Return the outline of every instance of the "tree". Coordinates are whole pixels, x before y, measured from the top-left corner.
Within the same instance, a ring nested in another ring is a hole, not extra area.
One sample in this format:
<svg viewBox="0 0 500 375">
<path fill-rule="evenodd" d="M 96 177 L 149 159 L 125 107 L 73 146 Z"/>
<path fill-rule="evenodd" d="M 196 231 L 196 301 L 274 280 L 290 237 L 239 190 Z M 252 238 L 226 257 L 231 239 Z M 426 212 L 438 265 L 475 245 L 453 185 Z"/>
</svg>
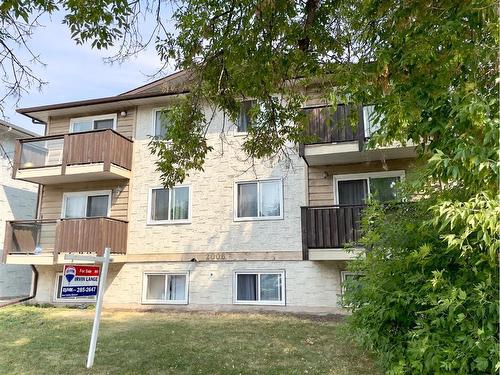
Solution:
<svg viewBox="0 0 500 375">
<path fill-rule="evenodd" d="M 498 24 L 494 1 L 465 2 L 458 4 L 454 1 L 396 3 L 388 1 L 365 1 L 356 5 L 341 1 L 315 1 L 209 2 L 197 0 L 184 2 L 174 13 L 178 35 L 168 37 L 158 48 L 165 58 L 173 59 L 180 68 L 191 69 L 196 82 L 173 122 L 172 137 L 174 144 L 193 144 L 192 154 L 199 163 L 188 165 L 192 168 L 200 167 L 203 162 L 205 131 L 209 121 L 200 116 L 202 103 L 209 103 L 223 110 L 235 119 L 239 110 L 239 99 L 252 98 L 257 100 L 252 112 L 252 126 L 244 146 L 249 156 L 268 157 L 285 151 L 285 141 L 302 142 L 304 121 L 300 111 L 308 92 L 299 88 L 318 83 L 332 102 L 348 99 L 355 103 L 373 103 L 383 126 L 374 144 L 413 141 L 427 160 L 433 157 L 429 172 L 437 181 L 460 180 L 465 189 L 477 189 L 477 184 L 495 187 L 498 170 L 496 151 L 498 103 L 497 67 Z M 155 149 L 159 155 L 173 161 L 182 168 L 191 154 L 174 155 L 175 145 L 170 151 Z M 176 171 L 160 167 L 167 185 L 175 182 Z M 481 170 L 471 182 L 470 169 Z M 193 123 L 192 116 L 200 119 Z"/>
<path fill-rule="evenodd" d="M 29 93 L 29 89 L 41 89 L 45 82 L 33 71 L 32 64 L 43 64 L 37 52 L 30 46 L 29 39 L 40 25 L 40 18 L 45 14 L 52 14 L 56 12 L 63 12 L 64 16 L 63 22 L 68 25 L 74 39 L 79 45 L 89 41 L 92 46 L 98 49 L 105 49 L 122 39 L 128 40 L 130 47 L 138 49 L 137 43 L 139 34 L 134 33 L 133 25 L 140 10 L 139 2 L 129 2 L 125 0 L 109 0 L 87 1 L 63 0 L 4 0 L 0 5 L 0 68 L 1 78 L 4 89 L 0 97 L 0 112 L 3 116 L 4 101 L 9 97 L 19 98 L 23 94 Z M 129 38 L 131 31 L 137 38 Z"/>
<path fill-rule="evenodd" d="M 377 221 L 365 221 L 365 244 L 375 250 L 355 266 L 365 272 L 362 291 L 350 295 L 355 320 L 373 322 L 366 330 L 385 341 L 394 333 L 385 326 L 387 316 L 411 311 L 388 305 L 385 317 L 364 306 L 378 306 L 384 295 L 375 287 L 378 282 L 392 286 L 393 295 L 403 295 L 416 304 L 405 324 L 405 333 L 393 338 L 406 349 L 396 355 L 397 364 L 389 360 L 388 365 L 396 372 L 492 372 L 497 365 L 494 359 L 498 343 L 498 332 L 486 327 L 498 317 L 498 283 L 487 281 L 487 275 L 498 275 L 498 174 L 499 104 L 498 55 L 499 27 L 497 5 L 493 0 L 455 1 L 411 1 L 365 0 L 358 2 L 335 0 L 310 0 L 293 2 L 281 0 L 239 1 L 190 0 L 177 3 L 172 16 L 176 31 L 172 34 L 162 24 L 162 1 L 148 3 L 147 9 L 153 12 L 157 25 L 142 43 L 137 20 L 137 4 L 109 0 L 92 3 L 56 2 L 70 14 L 66 19 L 77 42 L 92 41 L 97 48 L 121 42 L 118 60 L 139 51 L 152 39 L 161 58 L 191 72 L 190 92 L 167 114 L 171 123 L 165 136 L 172 142 L 152 141 L 151 150 L 159 158 L 158 169 L 166 186 L 182 181 L 191 169 L 202 169 L 206 154 L 211 151 L 205 135 L 211 120 L 203 114 L 202 107 L 208 104 L 236 119 L 241 99 L 251 98 L 257 100 L 249 113 L 252 121 L 243 147 L 249 156 L 263 159 L 288 153 L 287 142 L 302 143 L 306 121 L 301 108 L 309 94 L 308 87 L 319 87 L 329 102 L 373 103 L 381 128 L 371 140 L 372 147 L 396 142 L 416 144 L 423 167 L 419 175 L 407 188 L 410 198 L 421 193 L 423 210 L 418 212 L 414 226 L 395 225 L 402 240 L 395 247 L 394 235 L 377 226 Z M 462 367 L 464 361 L 430 360 L 425 349 L 419 356 L 419 345 L 431 343 L 435 351 L 451 353 L 456 349 L 448 340 L 463 340 L 463 333 L 475 331 L 493 333 L 493 340 L 477 340 L 483 347 L 466 353 L 480 353 L 473 365 Z M 430 334 L 438 323 L 456 318 L 441 303 L 446 296 L 454 299 L 448 307 L 474 305 L 478 295 L 492 303 L 479 304 L 472 321 L 461 315 L 458 330 L 440 331 L 439 338 Z M 2 20 L 25 18 L 33 11 L 50 11 L 57 5 L 51 2 L 37 2 L 32 6 L 20 0 L 10 0 L 0 6 Z M 402 264 L 413 285 L 392 282 L 394 267 Z M 387 273 L 369 273 L 370 265 L 386 266 Z M 379 214 L 378 219 L 396 223 L 391 217 L 402 213 L 397 209 L 393 215 Z M 438 272 L 454 269 L 460 277 L 441 277 Z M 408 263 L 414 251 L 422 255 L 415 260 L 420 268 Z M 434 300 L 422 298 L 426 293 L 435 296 Z M 423 368 L 414 367 L 420 358 L 423 362 Z M 427 239 L 432 244 L 431 251 L 426 245 Z M 405 334 L 414 334 L 413 342 Z"/>
<path fill-rule="evenodd" d="M 245 1 L 217 1 L 193 0 L 173 3 L 174 32 L 169 32 L 163 19 L 165 2 L 157 1 L 147 2 L 119 0 L 90 1 L 46 0 L 37 1 L 7 0 L 0 7 L 2 57 L 0 61 L 8 94 L 19 94 L 29 86 L 43 84 L 15 54 L 11 44 L 25 44 L 41 13 L 61 10 L 77 44 L 89 42 L 97 49 L 119 44 L 119 53 L 111 59 L 119 60 L 139 52 L 153 41 L 164 62 L 192 72 L 191 91 L 172 113 L 171 148 L 162 147 L 160 143 L 153 144 L 153 150 L 165 163 L 158 163 L 164 182 L 168 185 L 181 181 L 191 169 L 201 169 L 209 148 L 206 144 L 206 129 L 210 122 L 202 113 L 201 107 L 207 103 L 235 119 L 239 111 L 239 100 L 247 98 L 257 99 L 251 113 L 253 125 L 244 146 L 250 157 L 264 157 L 285 154 L 287 141 L 297 143 L 304 140 L 305 120 L 301 108 L 308 95 L 307 86 L 320 85 L 326 98 L 333 102 L 373 103 L 383 126 L 372 144 L 413 141 L 427 160 L 433 157 L 429 172 L 437 180 L 461 180 L 465 189 L 476 188 L 478 183 L 494 187 L 498 170 L 496 153 L 498 101 L 497 65 L 498 23 L 496 3 L 490 0 L 457 3 L 450 0 L 436 2 L 422 0 L 405 3 L 369 0 L 357 3 L 335 0 L 310 0 L 294 2 L 279 0 Z M 139 14 L 150 14 L 154 26 L 145 31 L 140 28 Z M 470 168 L 481 169 L 476 182 L 468 181 Z"/>
</svg>

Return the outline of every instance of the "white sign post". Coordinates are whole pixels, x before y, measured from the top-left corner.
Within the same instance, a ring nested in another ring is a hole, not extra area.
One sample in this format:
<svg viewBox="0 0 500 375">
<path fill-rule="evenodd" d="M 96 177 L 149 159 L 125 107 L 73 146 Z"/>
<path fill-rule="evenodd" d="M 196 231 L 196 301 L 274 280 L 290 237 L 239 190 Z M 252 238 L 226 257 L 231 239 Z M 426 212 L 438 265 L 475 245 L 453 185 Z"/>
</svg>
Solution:
<svg viewBox="0 0 500 375">
<path fill-rule="evenodd" d="M 110 257 L 111 250 L 107 246 L 104 251 L 104 256 L 102 257 L 87 256 L 73 255 L 69 254 L 65 256 L 65 260 L 74 260 L 87 261 L 102 262 L 102 266 L 97 297 L 95 314 L 92 331 L 86 367 L 90 368 L 93 366 L 98 333 L 100 322 L 100 316 L 101 314 L 105 287 L 109 264 L 112 260 Z"/>
</svg>

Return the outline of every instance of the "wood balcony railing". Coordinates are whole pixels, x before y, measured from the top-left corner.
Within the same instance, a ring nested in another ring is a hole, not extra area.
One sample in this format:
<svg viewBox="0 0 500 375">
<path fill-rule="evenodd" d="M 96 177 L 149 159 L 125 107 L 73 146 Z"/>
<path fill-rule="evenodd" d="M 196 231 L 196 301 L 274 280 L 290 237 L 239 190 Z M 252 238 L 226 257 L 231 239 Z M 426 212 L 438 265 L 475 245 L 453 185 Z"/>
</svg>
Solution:
<svg viewBox="0 0 500 375">
<path fill-rule="evenodd" d="M 358 241 L 360 238 L 360 222 L 361 212 L 364 206 L 360 205 L 338 206 L 309 206 L 301 208 L 301 216 L 303 255 L 304 260 L 309 259 L 308 253 L 309 249 L 327 249 L 342 248 L 345 244 Z"/>
<path fill-rule="evenodd" d="M 43 220 L 7 221 L 4 244 L 4 263 L 7 255 L 27 255 L 52 254 L 56 261 L 58 253 L 95 253 L 102 256 L 105 247 L 110 247 L 113 254 L 125 254 L 127 245 L 127 230 L 128 222 L 117 219 L 105 217 L 97 217 L 94 218 Z"/>
<path fill-rule="evenodd" d="M 111 129 L 99 130 L 69 134 L 38 137 L 17 140 L 14 159 L 13 178 L 15 178 L 17 170 L 22 170 L 49 167 L 61 167 L 61 174 L 65 175 L 66 167 L 73 165 L 104 163 L 104 171 L 109 171 L 112 164 L 131 171 L 132 161 L 132 141 Z"/>
<path fill-rule="evenodd" d="M 305 113 L 308 119 L 307 135 L 313 137 L 311 144 L 328 143 L 333 143 L 353 141 L 365 142 L 365 126 L 362 106 L 345 105 L 341 104 L 334 110 L 329 106 L 310 108 L 305 109 Z M 357 112 L 357 122 L 353 127 L 352 118 L 355 118 L 353 111 Z"/>
</svg>

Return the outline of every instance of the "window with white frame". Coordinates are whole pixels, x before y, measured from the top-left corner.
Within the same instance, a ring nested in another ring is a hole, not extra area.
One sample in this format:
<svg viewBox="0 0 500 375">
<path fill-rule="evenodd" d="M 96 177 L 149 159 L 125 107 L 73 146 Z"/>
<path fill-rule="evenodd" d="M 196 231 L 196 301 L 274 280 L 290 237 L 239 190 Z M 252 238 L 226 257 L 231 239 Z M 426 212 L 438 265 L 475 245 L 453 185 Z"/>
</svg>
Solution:
<svg viewBox="0 0 500 375">
<path fill-rule="evenodd" d="M 365 105 L 367 106 L 363 106 L 363 117 L 364 123 L 365 137 L 368 138 L 374 133 L 378 130 L 380 129 L 380 121 L 377 121 L 376 117 L 375 116 L 375 106 L 373 105 Z"/>
<path fill-rule="evenodd" d="M 167 131 L 168 125 L 168 120 L 166 117 L 166 111 L 163 109 L 156 109 L 154 110 L 153 111 L 153 134 L 154 138 L 164 139 L 162 138 L 164 138 Z"/>
<path fill-rule="evenodd" d="M 285 294 L 284 279 L 284 271 L 270 272 L 272 271 L 258 272 L 250 272 L 243 271 L 235 273 L 235 303 L 248 304 L 276 304 L 281 305 L 285 303 L 284 292 Z"/>
<path fill-rule="evenodd" d="M 343 205 L 360 205 L 365 204 L 368 198 L 374 199 L 383 202 L 395 200 L 397 192 L 396 189 L 397 184 L 404 176 L 404 171 L 392 171 L 388 172 L 382 172 L 351 175 L 339 175 L 334 177 L 335 183 L 335 192 L 336 204 Z"/>
<path fill-rule="evenodd" d="M 54 301 L 59 302 L 86 302 L 91 303 L 95 302 L 96 298 L 96 296 L 91 296 L 69 297 L 61 298 L 62 290 L 63 273 L 56 273 L 56 276 L 54 288 Z"/>
<path fill-rule="evenodd" d="M 111 198 L 111 191 L 91 191 L 87 192 L 81 192 L 63 193 L 63 200 L 61 218 L 75 218 L 98 217 L 108 217 L 110 212 Z"/>
<path fill-rule="evenodd" d="M 271 179 L 269 180 L 264 180 L 245 182 L 237 182 L 235 189 L 235 220 L 250 219 L 279 219 L 283 217 L 283 200 L 282 179 Z"/>
<path fill-rule="evenodd" d="M 252 107 L 256 104 L 256 100 L 246 100 L 240 102 L 240 110 L 239 115 L 237 121 L 236 128 L 237 132 L 243 132 L 243 133 L 247 132 L 251 121 L 250 118 L 250 111 Z"/>
<path fill-rule="evenodd" d="M 142 299 L 143 303 L 160 304 L 188 304 L 188 273 L 152 273 L 144 273 L 144 275 Z"/>
<path fill-rule="evenodd" d="M 175 223 L 186 223 L 190 221 L 191 217 L 191 187 L 186 185 L 182 185 L 167 189 L 160 187 L 151 189 L 149 194 L 148 221 L 149 224 Z"/>
<path fill-rule="evenodd" d="M 109 115 L 94 116 L 90 117 L 72 118 L 70 121 L 70 132 L 75 133 L 95 130 L 108 129 L 116 129 L 116 124 L 117 118 L 116 114 L 107 114 Z"/>
</svg>

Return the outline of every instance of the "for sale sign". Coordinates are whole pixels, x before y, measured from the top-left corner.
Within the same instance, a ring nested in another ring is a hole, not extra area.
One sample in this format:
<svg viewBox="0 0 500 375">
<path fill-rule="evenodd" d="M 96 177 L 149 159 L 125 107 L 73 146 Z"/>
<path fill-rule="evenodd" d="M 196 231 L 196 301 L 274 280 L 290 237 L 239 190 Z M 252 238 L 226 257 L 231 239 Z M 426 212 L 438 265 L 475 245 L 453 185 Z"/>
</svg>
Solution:
<svg viewBox="0 0 500 375">
<path fill-rule="evenodd" d="M 74 265 L 64 265 L 61 295 L 62 298 L 92 296 L 96 296 L 99 282 L 100 266 Z"/>
</svg>

